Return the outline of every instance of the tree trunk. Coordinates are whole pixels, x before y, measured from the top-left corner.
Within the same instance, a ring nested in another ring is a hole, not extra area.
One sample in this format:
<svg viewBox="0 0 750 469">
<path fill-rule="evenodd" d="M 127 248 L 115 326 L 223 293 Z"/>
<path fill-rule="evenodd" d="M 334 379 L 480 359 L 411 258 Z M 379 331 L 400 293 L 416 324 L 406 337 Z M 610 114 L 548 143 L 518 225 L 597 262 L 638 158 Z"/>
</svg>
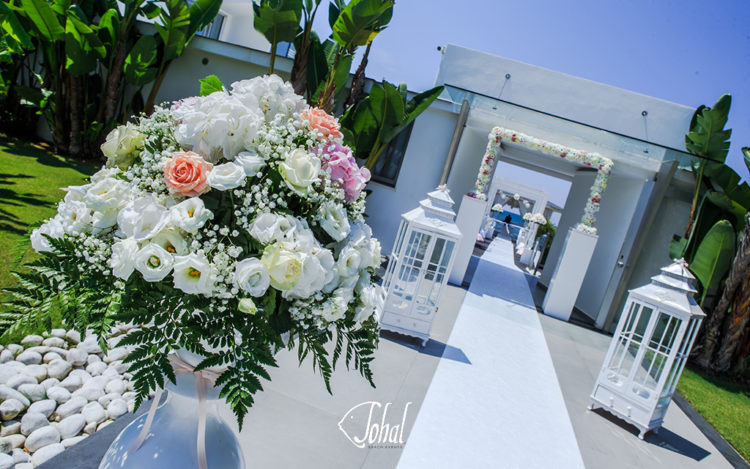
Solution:
<svg viewBox="0 0 750 469">
<path fill-rule="evenodd" d="M 732 311 L 728 321 L 728 326 L 720 348 L 717 353 L 716 358 L 712 365 L 713 370 L 719 372 L 727 372 L 733 367 L 735 354 L 739 347 L 741 341 L 750 321 L 750 270 L 747 270 L 745 275 L 742 287 L 738 290 L 732 305 Z"/>
<path fill-rule="evenodd" d="M 750 267 L 750 230 L 746 229 L 745 234 L 741 242 L 734 259 L 720 299 L 713 312 L 703 325 L 704 333 L 701 350 L 695 361 L 697 365 L 705 369 L 709 368 L 723 328 L 724 320 L 734 299 L 736 293 L 742 294 L 741 289 L 738 293 L 739 288 L 746 280 L 746 273 Z M 750 227 L 750 212 L 745 217 L 746 227 Z"/>
<path fill-rule="evenodd" d="M 344 109 L 348 109 L 349 107 L 354 106 L 363 99 L 364 94 L 365 76 L 365 70 L 368 63 L 368 58 L 371 47 L 372 41 L 366 45 L 367 46 L 362 58 L 361 62 L 353 76 L 351 89 L 346 102 L 345 101 Z"/>
<path fill-rule="evenodd" d="M 332 112 L 334 105 L 334 98 L 336 90 L 336 76 L 337 68 L 339 64 L 342 52 L 343 51 L 339 48 L 336 54 L 333 65 L 331 69 L 329 77 L 324 88 L 320 94 L 317 104 L 317 107 L 329 113 Z"/>
<path fill-rule="evenodd" d="M 161 85 L 166 75 L 170 65 L 171 65 L 172 61 L 168 61 L 164 66 L 157 76 L 155 80 L 144 107 L 143 111 L 146 115 L 150 115 L 153 111 L 155 104 L 156 96 Z"/>
<path fill-rule="evenodd" d="M 304 96 L 306 89 L 306 78 L 307 64 L 310 42 L 310 35 L 312 24 L 312 20 L 306 22 L 304 32 L 299 46 L 299 50 L 296 52 L 291 73 L 290 80 L 297 95 Z"/>
<path fill-rule="evenodd" d="M 69 80 L 70 104 L 70 123 L 69 146 L 69 152 L 71 155 L 80 156 L 82 150 L 83 134 L 83 76 L 70 76 Z"/>
<path fill-rule="evenodd" d="M 118 104 L 118 98 L 122 79 L 124 63 L 126 56 L 126 42 L 128 31 L 128 27 L 125 24 L 121 29 L 110 67 L 108 71 L 107 78 L 101 103 L 97 115 L 96 120 L 102 124 L 104 130 L 106 130 L 110 121 L 115 117 Z"/>
<path fill-rule="evenodd" d="M 54 85 L 55 101 L 53 139 L 55 147 L 55 151 L 59 153 L 64 152 L 68 150 L 68 144 L 65 131 L 66 123 L 66 104 L 64 85 L 64 81 L 66 73 L 64 66 L 64 55 L 59 54 L 60 48 L 58 45 L 57 50 L 58 59 L 58 66 L 57 75 L 54 79 Z"/>
</svg>

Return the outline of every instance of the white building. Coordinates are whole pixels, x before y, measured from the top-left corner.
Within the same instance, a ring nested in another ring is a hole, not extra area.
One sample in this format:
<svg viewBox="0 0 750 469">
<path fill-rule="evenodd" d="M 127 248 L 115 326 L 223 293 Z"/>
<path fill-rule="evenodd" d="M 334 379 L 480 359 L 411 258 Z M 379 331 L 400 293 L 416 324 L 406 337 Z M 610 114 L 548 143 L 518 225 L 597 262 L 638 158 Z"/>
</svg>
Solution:
<svg viewBox="0 0 750 469">
<path fill-rule="evenodd" d="M 368 201 L 368 221 L 383 244 L 383 253 L 390 253 L 403 207 L 417 206 L 422 197 L 445 181 L 458 205 L 463 195 L 472 190 L 491 128 L 498 125 L 578 149 L 597 152 L 615 161 L 597 221 L 600 238 L 575 305 L 600 328 L 613 330 L 627 289 L 647 282 L 651 274 L 670 261 L 666 250 L 673 235 L 684 231 L 694 180 L 687 170 L 689 156 L 681 151 L 694 109 L 640 94 L 453 45 L 445 46 L 435 84 L 447 87 L 445 93 L 404 132 L 383 157 L 368 188 L 373 191 Z M 229 1 L 222 6 L 223 23 L 214 40 L 198 37 L 171 67 L 158 97 L 161 102 L 198 94 L 198 79 L 214 73 L 226 83 L 266 73 L 269 61 L 268 42 L 252 29 L 252 12 L 249 3 Z M 568 162 L 516 148 L 505 149 L 501 161 L 571 182 L 571 186 L 558 226 L 559 233 L 564 233 L 579 221 L 596 173 Z M 564 236 L 555 237 L 546 265 L 554 266 L 561 253 Z M 292 60 L 280 57 L 276 61 L 277 73 L 288 79 Z M 544 269 L 540 284 L 548 285 L 553 268 Z M 676 160 L 678 169 L 669 171 Z"/>
</svg>

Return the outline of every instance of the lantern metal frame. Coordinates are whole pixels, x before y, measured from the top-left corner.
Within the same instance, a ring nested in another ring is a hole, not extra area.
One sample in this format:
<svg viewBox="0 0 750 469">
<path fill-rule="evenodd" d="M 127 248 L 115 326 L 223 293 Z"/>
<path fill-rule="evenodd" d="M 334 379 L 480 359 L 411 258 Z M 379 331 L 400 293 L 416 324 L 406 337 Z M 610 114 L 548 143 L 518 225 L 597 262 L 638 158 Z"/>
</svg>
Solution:
<svg viewBox="0 0 750 469">
<path fill-rule="evenodd" d="M 428 194 L 428 198 L 421 201 L 419 207 L 403 214 L 383 282 L 387 294 L 383 314 L 381 318 L 381 329 L 387 330 L 421 339 L 423 347 L 429 341 L 431 326 L 455 259 L 458 242 L 461 238 L 461 233 L 454 221 L 455 213 L 452 209 L 453 201 L 443 186 Z"/>
<path fill-rule="evenodd" d="M 643 439 L 647 432 L 652 431 L 656 433 L 662 424 L 678 381 L 684 368 L 701 323 L 705 315 L 693 298 L 695 291 L 691 283 L 695 278 L 689 271 L 685 262 L 680 260 L 667 267 L 661 269 L 662 273 L 652 278 L 652 283 L 630 291 L 617 327 L 590 398 L 589 411 L 599 407 L 639 428 L 639 438 Z"/>
</svg>

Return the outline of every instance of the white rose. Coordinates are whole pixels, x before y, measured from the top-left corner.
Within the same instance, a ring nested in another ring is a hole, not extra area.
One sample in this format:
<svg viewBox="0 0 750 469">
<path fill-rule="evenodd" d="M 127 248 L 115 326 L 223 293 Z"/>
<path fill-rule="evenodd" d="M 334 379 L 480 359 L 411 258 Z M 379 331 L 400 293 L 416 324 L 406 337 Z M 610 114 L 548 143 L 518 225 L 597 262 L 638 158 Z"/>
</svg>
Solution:
<svg viewBox="0 0 750 469">
<path fill-rule="evenodd" d="M 244 184 L 245 178 L 245 171 L 243 167 L 234 163 L 230 162 L 214 166 L 207 178 L 207 182 L 210 187 L 222 191 L 237 188 Z"/>
<path fill-rule="evenodd" d="M 105 166 L 90 177 L 90 180 L 92 184 L 96 183 L 102 180 L 109 178 L 113 178 L 120 172 L 118 168 L 109 168 Z"/>
<path fill-rule="evenodd" d="M 284 160 L 279 163 L 279 170 L 287 186 L 293 191 L 301 196 L 305 196 L 310 192 L 312 184 L 319 179 L 319 174 L 321 166 L 320 160 L 317 156 L 310 154 L 304 150 L 300 149 L 296 149 L 288 154 Z"/>
<path fill-rule="evenodd" d="M 124 169 L 130 166 L 133 162 L 138 153 L 143 147 L 145 139 L 134 124 L 129 123 L 114 129 L 107 135 L 105 142 L 101 146 L 102 153 L 109 159 L 108 163 Z"/>
<path fill-rule="evenodd" d="M 322 267 L 325 269 L 326 273 L 324 280 L 324 286 L 328 285 L 328 284 L 334 280 L 335 274 L 335 261 L 333 255 L 331 251 L 327 249 L 319 249 L 313 253 L 318 259 Z"/>
<path fill-rule="evenodd" d="M 130 188 L 127 183 L 119 179 L 112 177 L 104 177 L 91 185 L 87 190 L 84 199 L 85 203 L 94 211 L 106 212 L 121 208 L 129 202 Z"/>
<path fill-rule="evenodd" d="M 237 263 L 234 274 L 234 285 L 239 289 L 255 297 L 263 296 L 270 285 L 270 278 L 268 270 L 264 264 L 258 258 L 247 258 Z"/>
<path fill-rule="evenodd" d="M 192 253 L 185 256 L 176 256 L 173 267 L 174 271 L 174 286 L 188 294 L 201 294 L 208 295 L 212 292 L 214 282 L 212 268 L 206 257 Z"/>
<path fill-rule="evenodd" d="M 92 220 L 91 211 L 83 201 L 71 201 L 69 202 L 64 202 L 59 205 L 57 217 L 66 233 L 77 233 L 90 231 L 92 227 Z"/>
<path fill-rule="evenodd" d="M 269 273 L 271 286 L 283 292 L 292 289 L 298 282 L 302 274 L 303 266 L 303 261 L 302 256 L 298 253 L 285 249 L 280 242 L 266 247 L 261 258 L 261 262 L 265 265 Z"/>
<path fill-rule="evenodd" d="M 246 176 L 251 177 L 255 176 L 266 164 L 265 160 L 254 151 L 242 151 L 235 157 L 234 162 L 243 168 Z"/>
<path fill-rule="evenodd" d="M 280 230 L 283 234 L 284 241 L 294 250 L 300 252 L 310 252 L 319 246 L 319 245 L 308 225 L 306 220 L 297 218 L 287 214 L 283 219 L 279 221 L 279 226 Z"/>
<path fill-rule="evenodd" d="M 127 237 L 131 237 L 139 241 L 151 238 L 160 232 L 164 227 L 168 221 L 167 212 L 166 208 L 156 202 L 155 198 L 150 196 L 137 199 L 120 211 L 117 217 L 117 222 L 120 229 Z"/>
<path fill-rule="evenodd" d="M 360 325 L 372 316 L 374 316 L 376 322 L 379 322 L 384 305 L 385 299 L 385 292 L 381 286 L 373 285 L 362 290 L 360 297 L 362 304 L 356 307 L 354 320 L 357 325 Z"/>
<path fill-rule="evenodd" d="M 170 253 L 178 255 L 186 255 L 188 252 L 187 242 L 177 228 L 166 228 L 161 231 L 151 239 L 151 242 L 160 246 Z"/>
<path fill-rule="evenodd" d="M 284 298 L 307 298 L 323 288 L 326 279 L 327 273 L 317 256 L 308 254 L 301 254 L 302 262 L 302 269 L 295 285 L 283 293 Z"/>
<path fill-rule="evenodd" d="M 347 212 L 343 205 L 333 202 L 327 202 L 320 205 L 317 218 L 322 229 L 336 241 L 341 241 L 350 233 L 350 225 L 347 216 Z"/>
<path fill-rule="evenodd" d="M 202 200 L 198 197 L 191 197 L 178 204 L 171 207 L 170 212 L 171 222 L 188 233 L 194 233 L 204 226 L 207 221 L 213 218 L 213 214 L 210 210 L 206 209 Z"/>
<path fill-rule="evenodd" d="M 138 251 L 135 255 L 135 267 L 143 276 L 144 280 L 151 282 L 155 282 L 160 281 L 166 277 L 171 271 L 174 263 L 174 258 L 169 252 L 160 246 L 154 243 L 149 243 Z"/>
<path fill-rule="evenodd" d="M 135 254 L 139 251 L 138 242 L 133 239 L 127 238 L 114 243 L 112 247 L 112 255 L 108 262 L 113 271 L 113 275 L 126 281 L 135 269 Z"/>
<path fill-rule="evenodd" d="M 340 253 L 337 263 L 337 269 L 341 278 L 346 279 L 357 276 L 360 268 L 361 260 L 361 256 L 359 250 L 349 245 L 344 248 Z"/>
<path fill-rule="evenodd" d="M 348 302 L 344 297 L 335 294 L 323 303 L 320 313 L 324 320 L 330 322 L 334 322 L 343 318 L 344 318 L 347 310 Z"/>
<path fill-rule="evenodd" d="M 51 252 L 52 250 L 48 240 L 44 235 L 46 235 L 54 239 L 58 239 L 62 237 L 64 233 L 63 227 L 58 218 L 53 218 L 46 223 L 35 229 L 30 236 L 30 241 L 33 249 L 37 252 Z"/>
</svg>

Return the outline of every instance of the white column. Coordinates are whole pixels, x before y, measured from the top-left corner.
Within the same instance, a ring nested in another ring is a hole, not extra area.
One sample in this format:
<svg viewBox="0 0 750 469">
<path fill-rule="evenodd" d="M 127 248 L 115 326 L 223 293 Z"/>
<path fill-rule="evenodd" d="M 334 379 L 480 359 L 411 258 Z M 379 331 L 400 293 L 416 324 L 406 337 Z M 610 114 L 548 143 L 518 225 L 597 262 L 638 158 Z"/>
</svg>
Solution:
<svg viewBox="0 0 750 469">
<path fill-rule="evenodd" d="M 450 284 L 461 285 L 467 269 L 476 241 L 476 236 L 484 219 L 484 215 L 486 207 L 489 202 L 464 195 L 456 221 L 457 226 L 463 235 L 457 246 L 456 255 L 449 279 Z"/>
<path fill-rule="evenodd" d="M 542 305 L 544 313 L 565 321 L 569 319 L 580 291 L 597 242 L 598 236 L 582 232 L 571 228 L 568 232 L 562 250 L 562 254 L 558 260 Z"/>
</svg>

